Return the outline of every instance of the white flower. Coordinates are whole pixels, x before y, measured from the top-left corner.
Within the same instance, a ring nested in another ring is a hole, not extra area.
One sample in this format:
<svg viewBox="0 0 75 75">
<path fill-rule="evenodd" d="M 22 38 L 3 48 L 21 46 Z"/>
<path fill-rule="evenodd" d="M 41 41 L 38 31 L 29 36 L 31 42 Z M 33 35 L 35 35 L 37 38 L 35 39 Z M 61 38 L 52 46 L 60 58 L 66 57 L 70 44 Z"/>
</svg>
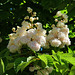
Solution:
<svg viewBox="0 0 75 75">
<path fill-rule="evenodd" d="M 50 26 L 53 28 L 56 26 L 53 24 Z"/>
<path fill-rule="evenodd" d="M 16 32 L 16 28 L 14 26 L 12 29 L 13 32 Z"/>
<path fill-rule="evenodd" d="M 46 40 L 47 39 L 43 36 L 37 36 L 35 37 L 35 41 L 37 41 L 40 45 L 45 46 Z"/>
<path fill-rule="evenodd" d="M 44 70 L 37 71 L 37 75 L 49 75 L 49 73 L 46 69 L 42 69 Z M 40 71 L 41 71 L 41 72 L 40 73 Z"/>
<path fill-rule="evenodd" d="M 52 30 L 51 31 L 50 29 L 49 34 L 52 34 Z"/>
<path fill-rule="evenodd" d="M 58 22 L 58 19 L 55 19 L 55 22 Z"/>
<path fill-rule="evenodd" d="M 59 34 L 60 28 L 54 27 L 52 30 L 52 35 L 53 33 L 54 37 L 57 37 L 58 32 Z"/>
<path fill-rule="evenodd" d="M 19 37 L 27 35 L 26 34 L 26 30 L 21 28 L 19 29 L 18 29 L 16 33 Z"/>
<path fill-rule="evenodd" d="M 27 11 L 30 13 L 34 10 L 29 7 L 27 7 Z"/>
<path fill-rule="evenodd" d="M 54 39 L 55 38 L 53 34 L 49 34 L 47 37 L 47 39 L 48 41 Z"/>
<path fill-rule="evenodd" d="M 65 24 L 64 28 L 68 28 L 67 24 L 66 26 Z"/>
<path fill-rule="evenodd" d="M 14 33 L 10 33 L 12 34 L 9 34 L 9 38 L 13 40 L 18 36 Z"/>
<path fill-rule="evenodd" d="M 39 20 L 39 17 L 36 17 L 36 20 Z"/>
<path fill-rule="evenodd" d="M 50 41 L 51 46 L 58 47 L 61 45 L 61 41 L 55 38 L 56 39 L 51 40 L 51 43 Z"/>
<path fill-rule="evenodd" d="M 39 22 L 38 21 L 35 25 L 37 26 L 37 29 L 42 29 L 42 24 Z"/>
<path fill-rule="evenodd" d="M 34 38 L 32 37 L 36 35 L 36 28 L 32 29 L 31 29 L 27 31 L 27 37 L 32 38 Z"/>
<path fill-rule="evenodd" d="M 11 45 L 9 49 L 11 53 L 14 53 L 19 50 L 19 47 L 15 45 Z"/>
<path fill-rule="evenodd" d="M 19 47 L 21 46 L 20 39 L 20 37 L 18 37 L 14 40 L 14 44 Z"/>
<path fill-rule="evenodd" d="M 29 71 L 33 72 L 35 69 L 35 67 L 29 67 Z"/>
<path fill-rule="evenodd" d="M 56 24 L 58 25 L 56 26 L 61 28 L 65 26 L 66 25 L 62 22 L 60 21 Z"/>
<path fill-rule="evenodd" d="M 30 16 L 28 16 L 24 17 L 25 20 L 30 18 L 28 17 Z"/>
<path fill-rule="evenodd" d="M 61 11 L 59 11 L 56 13 L 56 17 L 57 15 L 58 17 L 62 15 Z"/>
<path fill-rule="evenodd" d="M 66 14 L 62 14 L 63 19 L 64 17 L 63 22 L 66 23 L 68 22 L 68 16 Z"/>
<path fill-rule="evenodd" d="M 0 36 L 0 44 L 2 42 L 2 38 Z"/>
<path fill-rule="evenodd" d="M 22 28 L 19 26 L 17 26 L 17 29 Z"/>
<path fill-rule="evenodd" d="M 46 30 L 42 29 L 37 29 L 36 32 L 37 35 L 40 36 L 45 36 L 46 34 Z"/>
<path fill-rule="evenodd" d="M 65 38 L 65 34 L 63 32 L 59 32 L 58 35 L 58 39 L 63 40 Z"/>
<path fill-rule="evenodd" d="M 70 45 L 71 43 L 70 39 L 65 37 L 63 41 L 62 42 L 66 45 Z"/>
<path fill-rule="evenodd" d="M 69 18 L 68 17 L 65 13 L 61 15 L 65 18 Z"/>
<path fill-rule="evenodd" d="M 42 74 L 38 69 L 37 74 L 38 75 L 42 75 Z"/>
<path fill-rule="evenodd" d="M 31 41 L 29 37 L 25 36 L 22 36 L 20 39 L 21 44 L 26 44 Z"/>
<path fill-rule="evenodd" d="M 35 70 L 41 69 L 41 67 L 37 65 L 34 66 Z"/>
<path fill-rule="evenodd" d="M 68 34 L 69 32 L 69 28 L 64 27 L 63 29 L 62 27 L 60 31 L 65 33 L 66 34 L 67 33 Z"/>
<path fill-rule="evenodd" d="M 30 17 L 30 21 L 33 22 L 35 19 L 36 18 Z"/>
<path fill-rule="evenodd" d="M 9 43 L 8 43 L 7 47 L 9 50 L 11 45 L 15 45 L 14 42 L 15 41 L 10 39 Z"/>
<path fill-rule="evenodd" d="M 36 42 L 36 41 L 32 41 L 28 43 L 28 48 L 29 46 L 32 50 L 36 51 L 40 51 L 39 50 L 41 46 L 41 45 Z"/>
<path fill-rule="evenodd" d="M 50 67 L 46 69 L 48 70 L 47 71 L 50 73 L 52 72 L 53 68 L 54 67 Z"/>
<path fill-rule="evenodd" d="M 30 28 L 31 26 L 31 24 L 26 21 L 23 21 L 22 24 L 22 29 L 25 30 Z"/>
<path fill-rule="evenodd" d="M 35 12 L 33 12 L 33 16 L 36 16 L 37 13 Z"/>
</svg>

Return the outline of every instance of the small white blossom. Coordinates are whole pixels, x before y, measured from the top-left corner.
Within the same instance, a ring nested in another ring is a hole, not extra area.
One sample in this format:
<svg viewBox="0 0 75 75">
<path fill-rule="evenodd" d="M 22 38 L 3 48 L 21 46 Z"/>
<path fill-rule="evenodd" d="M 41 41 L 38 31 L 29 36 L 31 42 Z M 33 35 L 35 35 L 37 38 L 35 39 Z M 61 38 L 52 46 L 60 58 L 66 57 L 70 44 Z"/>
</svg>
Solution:
<svg viewBox="0 0 75 75">
<path fill-rule="evenodd" d="M 28 44 L 26 43 L 30 42 L 30 38 L 26 36 L 22 36 L 20 39 L 21 44 Z"/>
<path fill-rule="evenodd" d="M 61 41 L 57 39 L 52 39 L 54 40 L 51 40 L 50 44 L 51 42 L 51 46 L 58 47 L 61 45 Z"/>
<path fill-rule="evenodd" d="M 61 29 L 60 31 L 65 33 L 66 34 L 67 33 L 68 35 L 69 31 L 69 28 L 64 28 L 66 27 L 62 28 Z"/>
<path fill-rule="evenodd" d="M 49 67 L 48 69 L 47 67 L 47 71 L 50 73 L 52 73 L 53 69 L 53 67 Z"/>
<path fill-rule="evenodd" d="M 14 53 L 19 50 L 19 47 L 15 45 L 11 45 L 9 49 L 11 53 Z"/>
<path fill-rule="evenodd" d="M 61 28 L 65 26 L 66 25 L 62 22 L 60 21 L 56 24 L 58 25 L 56 26 Z"/>
<path fill-rule="evenodd" d="M 70 39 L 65 37 L 63 41 L 62 42 L 67 45 L 70 45 L 71 43 Z"/>
<path fill-rule="evenodd" d="M 30 13 L 32 13 L 33 9 L 32 9 L 29 7 L 27 7 L 27 11 Z"/>
<path fill-rule="evenodd" d="M 35 69 L 35 67 L 29 67 L 29 71 L 33 72 Z"/>
<path fill-rule="evenodd" d="M 59 11 L 56 13 L 56 17 L 57 15 L 58 17 L 62 15 L 61 11 Z"/>
<path fill-rule="evenodd" d="M 42 69 L 44 70 L 37 71 L 37 75 L 43 75 L 41 74 L 45 75 L 49 75 L 49 73 L 46 69 Z"/>
<path fill-rule="evenodd" d="M 28 16 L 24 17 L 25 20 L 30 18 L 28 17 L 30 16 Z"/>
<path fill-rule="evenodd" d="M 58 39 L 63 40 L 65 38 L 65 34 L 63 32 L 59 32 L 58 35 Z"/>
<path fill-rule="evenodd" d="M 30 17 L 30 21 L 33 22 L 35 19 L 36 18 Z"/>
<path fill-rule="evenodd" d="M 36 51 L 40 51 L 39 50 L 41 46 L 41 45 L 36 42 L 36 41 L 32 41 L 28 43 L 28 48 L 29 46 L 32 50 Z"/>
<path fill-rule="evenodd" d="M 21 46 L 20 39 L 20 37 L 18 37 L 14 40 L 14 44 L 17 46 Z"/>
<path fill-rule="evenodd" d="M 43 36 L 37 36 L 35 37 L 35 41 L 37 41 L 41 46 L 45 46 L 46 40 L 47 39 Z"/>
</svg>

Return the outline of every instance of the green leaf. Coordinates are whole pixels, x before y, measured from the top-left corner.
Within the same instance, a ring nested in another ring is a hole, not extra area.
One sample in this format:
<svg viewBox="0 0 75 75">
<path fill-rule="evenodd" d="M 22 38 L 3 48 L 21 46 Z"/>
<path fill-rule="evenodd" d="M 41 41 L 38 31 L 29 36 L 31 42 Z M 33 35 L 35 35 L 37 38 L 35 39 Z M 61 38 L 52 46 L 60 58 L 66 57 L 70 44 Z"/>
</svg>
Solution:
<svg viewBox="0 0 75 75">
<path fill-rule="evenodd" d="M 23 64 L 24 65 L 21 69 L 21 72 L 31 63 L 36 61 L 36 59 L 34 59 L 30 60 L 30 61 Z"/>
<path fill-rule="evenodd" d="M 67 61 L 73 65 L 75 65 L 75 57 L 72 56 L 75 54 L 71 53 L 66 53 L 58 55 L 62 58 L 60 59 L 63 59 Z"/>
<path fill-rule="evenodd" d="M 68 47 L 68 53 L 73 53 L 71 49 Z"/>
<path fill-rule="evenodd" d="M 49 66 L 49 67 L 53 65 L 53 58 L 49 55 L 45 55 L 46 59 L 47 57 L 47 63 L 48 61 L 47 66 Z"/>
<path fill-rule="evenodd" d="M 41 54 L 43 55 L 38 55 L 38 56 L 40 59 L 41 60 L 46 64 L 46 67 L 48 62 L 46 57 L 45 54 Z"/>
<path fill-rule="evenodd" d="M 52 50 L 52 54 L 56 54 L 54 50 Z"/>
<path fill-rule="evenodd" d="M 6 70 L 9 70 L 14 67 L 14 63 L 8 63 L 6 67 Z"/>
<path fill-rule="evenodd" d="M 70 75 L 75 75 L 75 66 L 72 66 L 71 70 L 69 74 Z"/>
<path fill-rule="evenodd" d="M 31 63 L 37 60 L 35 59 L 33 59 L 28 62 L 23 62 L 17 66 L 17 73 L 21 68 L 21 72 Z"/>
<path fill-rule="evenodd" d="M 56 65 L 58 68 L 59 69 L 66 69 L 67 68 L 65 64 L 61 65 L 60 64 L 56 64 Z"/>
<path fill-rule="evenodd" d="M 1 75 L 5 72 L 4 63 L 2 59 L 0 59 L 0 73 Z"/>
<path fill-rule="evenodd" d="M 17 71 L 15 72 L 17 72 L 27 63 L 25 62 L 22 63 L 17 66 Z"/>
<path fill-rule="evenodd" d="M 63 59 L 69 62 L 73 65 L 75 65 L 75 57 L 61 57 L 61 59 Z"/>
<path fill-rule="evenodd" d="M 58 58 L 56 54 L 54 54 L 53 57 L 57 62 L 58 60 Z"/>
<path fill-rule="evenodd" d="M 27 61 L 27 58 L 25 57 L 19 57 L 21 58 L 17 58 L 14 63 L 15 72 L 16 70 L 17 72 L 17 66 L 22 63 Z"/>
<path fill-rule="evenodd" d="M 61 73 L 59 72 L 55 72 L 57 71 L 53 70 L 52 73 L 48 74 L 51 75 L 61 75 Z"/>
</svg>

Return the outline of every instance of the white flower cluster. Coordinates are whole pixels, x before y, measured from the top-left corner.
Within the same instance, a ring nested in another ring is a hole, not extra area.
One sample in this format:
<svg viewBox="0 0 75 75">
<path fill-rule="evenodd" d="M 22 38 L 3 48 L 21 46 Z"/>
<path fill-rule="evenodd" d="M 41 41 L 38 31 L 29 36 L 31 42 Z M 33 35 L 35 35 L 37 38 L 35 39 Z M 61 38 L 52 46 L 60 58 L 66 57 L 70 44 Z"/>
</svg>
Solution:
<svg viewBox="0 0 75 75">
<path fill-rule="evenodd" d="M 22 46 L 23 45 L 28 45 L 28 48 L 29 46 L 32 50 L 36 51 L 40 51 L 39 50 L 41 46 L 45 46 L 46 40 L 45 33 L 46 35 L 46 29 L 45 31 L 42 27 L 42 24 L 38 22 L 34 24 L 33 23 L 34 20 L 38 20 L 38 18 L 30 17 L 29 19 L 29 16 L 27 16 L 23 19 L 25 19 L 22 23 L 22 27 L 17 26 L 17 29 L 13 27 L 12 30 L 14 33 L 11 33 L 9 36 L 10 40 L 7 47 L 10 51 L 10 52 L 15 53 L 17 50 L 19 53 Z M 28 7 L 27 11 L 30 13 L 32 13 L 32 11 L 30 7 Z M 24 21 L 27 19 L 31 20 L 29 21 L 31 22 Z M 33 12 L 32 16 L 36 14 L 37 13 Z M 36 28 L 33 27 L 35 24 Z"/>
<path fill-rule="evenodd" d="M 43 69 L 37 65 L 33 67 L 29 67 L 29 71 L 34 72 L 34 70 L 37 70 L 37 75 L 49 75 L 49 73 L 52 73 L 53 67 L 50 67 Z"/>
<path fill-rule="evenodd" d="M 67 23 L 68 21 L 68 17 L 65 13 L 63 14 L 62 15 L 61 11 L 58 11 L 56 14 L 57 17 L 61 17 L 61 21 L 64 23 Z M 56 21 L 57 21 L 57 20 L 56 19 Z"/>
<path fill-rule="evenodd" d="M 69 20 L 67 18 L 69 17 L 65 14 L 62 14 L 59 10 L 56 15 L 59 17 L 59 16 L 63 16 L 63 19 L 60 21 L 58 21 L 56 27 L 53 23 L 52 27 L 53 29 L 49 31 L 49 35 L 47 37 L 47 44 L 49 42 L 51 46 L 57 47 L 61 47 L 62 49 L 66 44 L 67 46 L 71 44 L 71 42 L 68 36 L 69 32 L 69 27 L 68 29 L 67 25 L 64 24 Z M 56 21 L 57 21 L 57 20 L 56 19 Z"/>
<path fill-rule="evenodd" d="M 0 36 L 0 44 L 2 42 L 2 38 Z M 0 33 L 1 35 L 1 31 Z"/>
<path fill-rule="evenodd" d="M 9 52 L 15 53 L 16 51 L 20 52 L 20 48 L 21 49 L 23 45 L 28 45 L 28 48 L 29 46 L 32 50 L 39 51 L 39 50 L 41 47 L 42 46 L 46 47 L 44 48 L 49 48 L 49 44 L 50 45 L 54 47 L 59 47 L 63 48 L 66 44 L 67 46 L 71 44 L 71 42 L 68 36 L 69 32 L 69 29 L 66 24 L 65 26 L 65 23 L 68 22 L 68 16 L 66 14 L 62 14 L 59 10 L 56 14 L 57 17 L 61 17 L 61 20 L 55 19 L 55 20 L 57 23 L 56 27 L 53 23 L 52 27 L 53 29 L 49 31 L 49 35 L 47 37 L 46 34 L 46 29 L 45 31 L 42 27 L 42 24 L 38 22 L 36 23 L 32 23 L 35 21 L 33 20 L 38 20 L 38 17 L 34 17 L 36 16 L 36 12 L 31 12 L 34 10 L 32 9 L 29 7 L 28 6 L 27 10 L 31 15 L 31 17 L 27 16 L 23 19 L 25 19 L 22 23 L 22 27 L 17 26 L 17 29 L 13 27 L 12 30 L 14 33 L 11 33 L 9 36 L 10 40 L 8 45 L 7 48 L 11 51 Z M 28 19 L 30 22 L 25 21 Z"/>
</svg>

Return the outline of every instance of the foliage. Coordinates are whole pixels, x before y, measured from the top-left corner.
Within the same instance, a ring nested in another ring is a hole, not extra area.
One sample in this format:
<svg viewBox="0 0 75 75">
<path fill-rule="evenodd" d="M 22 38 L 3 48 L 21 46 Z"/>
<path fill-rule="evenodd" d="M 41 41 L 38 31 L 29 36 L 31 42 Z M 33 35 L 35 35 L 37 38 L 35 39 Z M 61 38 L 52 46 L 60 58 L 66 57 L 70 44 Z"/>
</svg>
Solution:
<svg viewBox="0 0 75 75">
<path fill-rule="evenodd" d="M 3 40 L 2 39 L 2 43 L 0 43 L 0 75 L 30 75 L 30 74 L 32 75 L 36 73 L 36 71 L 34 71 L 34 73 L 29 71 L 29 67 L 38 64 L 41 68 L 42 66 L 42 69 L 46 67 L 50 67 L 53 66 L 53 70 L 51 74 L 50 72 L 50 75 L 75 75 L 75 44 L 74 38 L 75 40 L 75 31 L 74 33 L 75 27 L 75 0 L 16 0 L 0 0 L 0 32 L 1 32 L 0 36 Z M 47 30 L 48 32 L 51 28 L 51 26 L 54 22 L 55 24 L 54 20 L 56 12 L 59 10 L 63 13 L 66 12 L 68 14 L 69 18 L 69 22 L 67 24 L 70 30 L 69 37 L 71 40 L 71 44 L 68 48 L 67 45 L 65 48 L 61 49 L 56 47 L 57 48 L 50 47 L 49 49 L 45 49 L 43 48 L 38 52 L 33 51 L 25 49 L 25 50 L 26 51 L 21 54 L 16 54 L 18 53 L 13 54 L 9 52 L 9 51 L 6 47 L 8 43 L 9 37 L 8 39 L 8 34 L 11 33 L 11 29 L 12 27 L 16 27 L 18 25 L 20 26 L 23 19 L 26 15 L 29 15 L 26 10 L 28 6 L 29 7 L 30 7 L 37 12 L 37 16 L 39 17 L 39 21 L 43 24 L 43 28 Z"/>
</svg>

